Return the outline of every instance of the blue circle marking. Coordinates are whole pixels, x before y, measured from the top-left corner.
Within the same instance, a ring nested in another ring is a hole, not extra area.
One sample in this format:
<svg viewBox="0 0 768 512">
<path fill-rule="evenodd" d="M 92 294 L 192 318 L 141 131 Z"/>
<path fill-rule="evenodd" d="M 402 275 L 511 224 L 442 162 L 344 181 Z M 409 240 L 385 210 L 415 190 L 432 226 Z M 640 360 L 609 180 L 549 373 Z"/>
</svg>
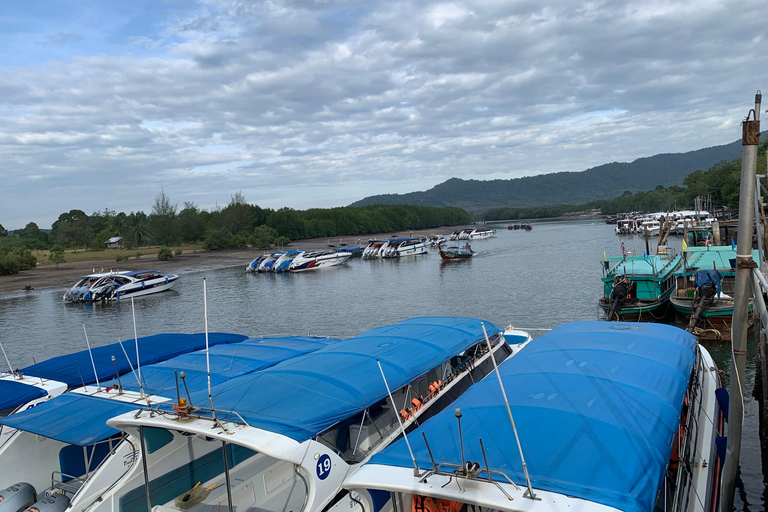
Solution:
<svg viewBox="0 0 768 512">
<path fill-rule="evenodd" d="M 325 480 L 329 475 L 331 471 L 332 463 L 329 455 L 325 454 L 318 459 L 316 467 L 316 471 L 317 475 L 320 480 Z"/>
</svg>

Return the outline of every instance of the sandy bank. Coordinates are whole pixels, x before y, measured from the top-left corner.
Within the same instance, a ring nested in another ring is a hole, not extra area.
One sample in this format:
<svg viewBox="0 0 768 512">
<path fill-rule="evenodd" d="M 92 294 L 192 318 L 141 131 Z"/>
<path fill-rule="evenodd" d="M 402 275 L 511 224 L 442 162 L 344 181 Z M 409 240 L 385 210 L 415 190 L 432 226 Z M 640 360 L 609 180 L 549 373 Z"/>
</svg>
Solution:
<svg viewBox="0 0 768 512">
<path fill-rule="evenodd" d="M 146 255 L 139 259 L 134 258 L 118 263 L 114 259 L 67 263 L 60 264 L 58 269 L 53 265 L 45 265 L 13 275 L 0 275 L 0 299 L 7 299 L 41 291 L 54 290 L 64 290 L 70 288 L 79 277 L 97 271 L 106 270 L 141 270 L 150 269 L 162 272 L 169 272 L 181 275 L 196 271 L 237 266 L 245 266 L 258 256 L 269 251 L 253 248 L 221 251 L 212 251 L 198 250 L 194 252 L 188 251 L 170 260 L 158 261 L 156 255 Z M 359 238 L 364 246 L 370 238 L 388 237 L 396 233 L 378 233 L 353 237 L 320 238 L 300 240 L 291 243 L 289 248 L 325 248 L 328 243 L 338 245 L 341 241 L 353 247 Z M 446 234 L 466 226 L 438 227 L 431 230 L 417 230 L 397 233 L 401 236 L 423 236 L 431 234 Z"/>
</svg>

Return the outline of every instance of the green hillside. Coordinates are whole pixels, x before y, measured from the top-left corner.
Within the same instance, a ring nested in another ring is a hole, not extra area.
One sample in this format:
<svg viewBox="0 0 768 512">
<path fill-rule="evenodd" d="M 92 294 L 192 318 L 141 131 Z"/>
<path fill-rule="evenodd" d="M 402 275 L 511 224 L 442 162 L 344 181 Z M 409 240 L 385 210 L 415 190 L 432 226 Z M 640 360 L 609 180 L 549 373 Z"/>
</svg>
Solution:
<svg viewBox="0 0 768 512">
<path fill-rule="evenodd" d="M 581 172 L 563 172 L 512 179 L 483 181 L 452 178 L 426 191 L 403 194 L 386 194 L 367 197 L 349 206 L 363 206 L 377 204 L 410 204 L 428 206 L 454 206 L 473 211 L 500 206 L 526 206 L 582 203 L 602 199 L 612 199 L 627 191 L 634 192 L 652 189 L 659 185 L 665 186 L 682 185 L 685 177 L 696 170 L 704 170 L 721 161 L 733 160 L 741 155 L 741 140 L 729 144 L 702 149 L 685 153 L 663 154 L 638 159 L 630 163 L 615 162 L 601 165 Z"/>
</svg>

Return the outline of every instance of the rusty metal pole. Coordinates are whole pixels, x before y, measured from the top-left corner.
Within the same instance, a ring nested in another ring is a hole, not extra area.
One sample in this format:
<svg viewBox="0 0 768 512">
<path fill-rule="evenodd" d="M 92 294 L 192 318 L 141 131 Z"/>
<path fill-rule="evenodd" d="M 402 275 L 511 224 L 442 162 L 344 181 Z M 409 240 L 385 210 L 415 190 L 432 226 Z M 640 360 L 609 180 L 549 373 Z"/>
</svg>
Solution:
<svg viewBox="0 0 768 512">
<path fill-rule="evenodd" d="M 744 409 L 743 397 L 748 325 L 747 320 L 751 287 L 750 282 L 751 269 L 757 266 L 751 257 L 754 214 L 756 162 L 760 135 L 759 118 L 761 95 L 759 90 L 755 98 L 754 119 L 750 120 L 748 115 L 742 126 L 742 166 L 741 173 L 736 273 L 734 308 L 732 328 L 732 359 L 730 377 L 730 397 L 727 446 L 721 491 L 720 512 L 732 512 L 736 478 L 739 465 Z"/>
</svg>

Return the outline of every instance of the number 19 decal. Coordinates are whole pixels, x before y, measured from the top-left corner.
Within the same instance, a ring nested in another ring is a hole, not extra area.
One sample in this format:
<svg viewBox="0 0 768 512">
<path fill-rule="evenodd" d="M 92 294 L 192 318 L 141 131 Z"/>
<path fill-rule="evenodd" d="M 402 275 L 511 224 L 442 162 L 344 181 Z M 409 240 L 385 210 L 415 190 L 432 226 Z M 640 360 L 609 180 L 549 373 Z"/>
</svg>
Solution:
<svg viewBox="0 0 768 512">
<path fill-rule="evenodd" d="M 330 457 L 326 453 L 318 459 L 316 467 L 316 472 L 319 479 L 322 480 L 326 479 L 330 473 L 332 465 Z"/>
</svg>

